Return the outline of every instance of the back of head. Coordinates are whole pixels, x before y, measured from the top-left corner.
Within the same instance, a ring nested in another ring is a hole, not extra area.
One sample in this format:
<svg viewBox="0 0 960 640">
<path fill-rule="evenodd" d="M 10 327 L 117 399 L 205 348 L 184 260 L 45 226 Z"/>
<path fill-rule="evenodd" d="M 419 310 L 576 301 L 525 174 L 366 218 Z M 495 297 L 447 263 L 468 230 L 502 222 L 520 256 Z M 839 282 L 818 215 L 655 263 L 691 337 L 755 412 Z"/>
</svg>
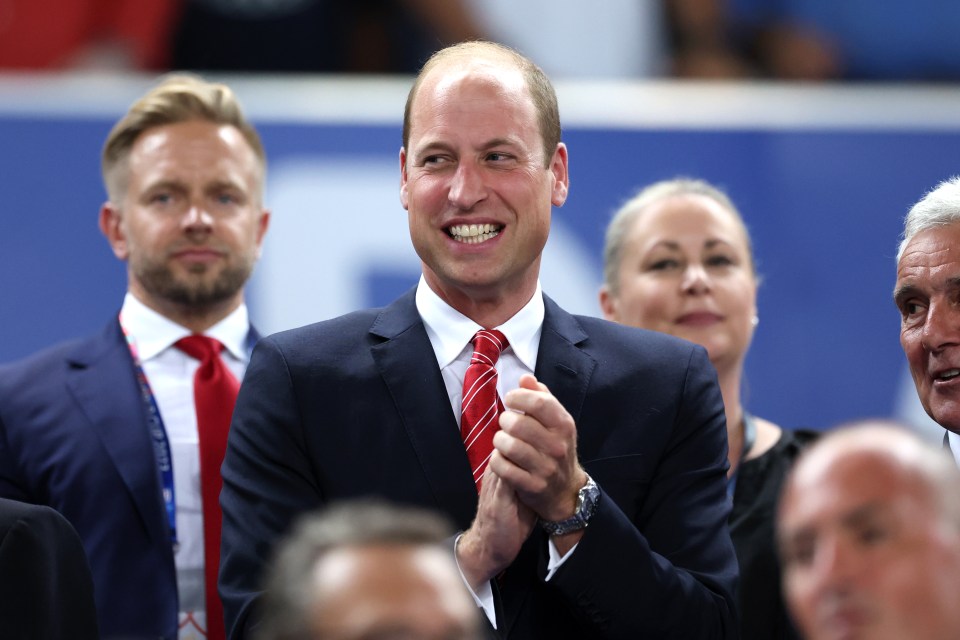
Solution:
<svg viewBox="0 0 960 640">
<path fill-rule="evenodd" d="M 561 138 L 561 129 L 558 103 L 554 87 L 542 69 L 517 51 L 499 43 L 480 41 L 470 41 L 456 44 L 440 50 L 432 55 L 422 67 L 408 94 L 404 112 L 402 140 L 404 148 L 408 148 L 411 123 L 411 115 L 417 93 L 423 81 L 430 72 L 446 63 L 455 64 L 457 60 L 481 58 L 505 63 L 519 69 L 523 75 L 537 114 L 546 165 L 548 165 L 555 149 Z"/>
<path fill-rule="evenodd" d="M 165 77 L 132 105 L 126 114 L 114 126 L 108 136 L 103 149 L 101 165 L 103 178 L 110 200 L 118 204 L 121 200 L 126 187 L 126 163 L 135 142 L 144 132 L 155 127 L 197 120 L 236 127 L 254 152 L 260 163 L 261 181 L 265 170 L 265 152 L 258 133 L 251 123 L 245 118 L 240 104 L 232 90 L 224 84 L 208 82 L 196 76 L 181 74 L 173 74 Z"/>
<path fill-rule="evenodd" d="M 904 227 L 896 257 L 898 263 L 911 239 L 918 233 L 925 230 L 960 222 L 960 176 L 956 176 L 942 182 L 922 197 L 909 211 L 904 220 Z"/>
<path fill-rule="evenodd" d="M 320 627 L 333 637 L 350 637 L 342 632 L 343 620 L 365 620 L 364 624 L 377 624 L 377 616 L 392 615 L 407 620 L 434 609 L 447 610 L 463 611 L 464 627 L 471 635 L 479 629 L 476 609 L 459 576 L 452 551 L 444 542 L 453 535 L 452 527 L 443 517 L 431 511 L 371 500 L 340 503 L 321 512 L 302 517 L 277 549 L 269 570 L 262 605 L 262 622 L 258 629 L 258 640 L 300 640 L 316 636 Z M 367 556 L 376 568 L 371 581 L 364 583 L 367 565 L 362 556 Z M 350 590 L 359 584 L 361 588 L 359 597 Z M 397 584 L 406 592 L 398 594 Z M 340 596 L 347 596 L 347 605 Z"/>
</svg>

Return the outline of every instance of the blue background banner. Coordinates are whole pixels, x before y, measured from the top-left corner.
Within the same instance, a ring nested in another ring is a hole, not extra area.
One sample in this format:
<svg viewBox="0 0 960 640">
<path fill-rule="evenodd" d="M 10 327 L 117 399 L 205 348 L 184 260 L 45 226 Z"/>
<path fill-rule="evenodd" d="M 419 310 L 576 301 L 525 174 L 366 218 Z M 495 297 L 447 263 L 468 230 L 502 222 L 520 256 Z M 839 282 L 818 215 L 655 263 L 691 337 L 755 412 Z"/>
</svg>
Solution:
<svg viewBox="0 0 960 640">
<path fill-rule="evenodd" d="M 558 85 L 570 155 L 571 195 L 565 207 L 556 210 L 542 276 L 545 291 L 571 310 L 597 316 L 603 231 L 612 211 L 638 188 L 652 181 L 682 175 L 704 178 L 726 189 L 740 208 L 752 233 L 763 281 L 759 295 L 760 322 L 747 363 L 746 404 L 753 412 L 788 426 L 829 427 L 857 417 L 907 415 L 914 409 L 898 339 L 899 317 L 891 301 L 895 252 L 903 214 L 928 188 L 960 171 L 960 92 L 950 89 L 906 87 L 865 90 L 790 90 L 759 86 Z M 387 301 L 417 282 L 419 263 L 409 244 L 406 215 L 398 200 L 400 121 L 407 82 L 301 79 L 283 82 L 242 79 L 233 83 L 262 134 L 270 160 L 266 202 L 274 214 L 263 257 L 250 288 L 250 309 L 259 327 L 268 333 Z M 97 330 L 120 307 L 126 274 L 97 229 L 97 213 L 105 197 L 99 173 L 99 152 L 110 127 L 151 79 L 0 79 L 0 328 L 0 361 L 14 360 L 56 341 Z"/>
</svg>

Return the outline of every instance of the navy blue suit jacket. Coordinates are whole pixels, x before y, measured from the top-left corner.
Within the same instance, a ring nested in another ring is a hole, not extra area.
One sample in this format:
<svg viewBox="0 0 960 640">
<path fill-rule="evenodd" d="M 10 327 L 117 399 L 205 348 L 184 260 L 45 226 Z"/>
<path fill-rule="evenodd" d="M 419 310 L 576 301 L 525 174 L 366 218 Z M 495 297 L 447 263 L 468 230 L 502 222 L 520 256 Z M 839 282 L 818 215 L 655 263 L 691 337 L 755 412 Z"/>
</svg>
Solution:
<svg viewBox="0 0 960 640">
<path fill-rule="evenodd" d="M 545 296 L 546 311 L 535 373 L 577 421 L 580 462 L 602 489 L 599 507 L 576 550 L 550 581 L 546 583 L 547 536 L 537 527 L 497 587 L 499 635 L 506 638 L 684 638 L 735 638 L 737 625 L 732 596 L 738 570 L 726 523 L 729 510 L 725 478 L 727 448 L 723 404 L 714 371 L 701 347 L 666 336 L 566 313 Z M 476 513 L 477 495 L 457 425 L 432 348 L 410 292 L 385 309 L 364 311 L 264 338 L 254 351 L 235 410 L 223 472 L 223 531 L 220 590 L 232 639 L 250 637 L 265 562 L 272 547 L 297 515 L 337 500 L 370 495 L 440 510 L 465 530 Z"/>
<path fill-rule="evenodd" d="M 55 346 L 17 363 L 0 366 L 0 496 L 53 507 L 69 520 L 83 540 L 93 574 L 100 632 L 104 638 L 177 638 L 178 609 L 176 573 L 161 485 L 132 358 L 117 320 L 112 320 L 99 335 Z"/>
</svg>

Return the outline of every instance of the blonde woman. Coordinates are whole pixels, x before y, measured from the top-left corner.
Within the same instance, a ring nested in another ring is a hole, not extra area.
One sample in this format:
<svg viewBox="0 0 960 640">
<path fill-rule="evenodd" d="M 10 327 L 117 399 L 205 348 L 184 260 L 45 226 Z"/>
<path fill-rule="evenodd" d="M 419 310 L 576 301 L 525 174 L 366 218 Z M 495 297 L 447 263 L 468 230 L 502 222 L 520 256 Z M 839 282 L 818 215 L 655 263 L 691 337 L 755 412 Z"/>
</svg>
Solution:
<svg viewBox="0 0 960 640">
<path fill-rule="evenodd" d="M 722 191 L 703 181 L 677 178 L 647 186 L 618 210 L 608 228 L 604 253 L 605 281 L 600 292 L 600 303 L 606 319 L 674 335 L 704 346 L 717 372 L 725 406 L 729 454 L 729 489 L 734 502 L 729 522 L 741 572 L 740 607 L 743 640 L 796 638 L 781 598 L 773 530 L 776 501 L 784 476 L 811 433 L 787 431 L 771 421 L 751 415 L 741 401 L 744 360 L 758 321 L 756 302 L 758 281 L 749 234 L 737 209 Z"/>
</svg>

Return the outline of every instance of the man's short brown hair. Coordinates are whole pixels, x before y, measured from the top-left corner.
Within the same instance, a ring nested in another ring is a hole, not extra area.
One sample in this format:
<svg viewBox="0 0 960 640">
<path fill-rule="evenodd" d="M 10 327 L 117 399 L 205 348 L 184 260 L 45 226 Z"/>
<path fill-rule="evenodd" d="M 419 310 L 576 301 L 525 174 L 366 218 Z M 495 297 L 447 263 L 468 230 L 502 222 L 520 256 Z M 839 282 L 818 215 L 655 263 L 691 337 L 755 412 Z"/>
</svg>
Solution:
<svg viewBox="0 0 960 640">
<path fill-rule="evenodd" d="M 199 120 L 218 124 L 234 126 L 244 137 L 259 160 L 262 180 L 265 168 L 265 152 L 258 133 L 244 115 L 234 92 L 225 84 L 208 82 L 198 77 L 184 74 L 175 74 L 164 77 L 162 81 L 134 103 L 123 118 L 115 124 L 107 138 L 102 153 L 102 174 L 109 198 L 118 205 L 126 188 L 126 162 L 137 139 L 147 130 L 161 126 Z"/>
<path fill-rule="evenodd" d="M 450 58 L 478 56 L 500 56 L 513 62 L 523 75 L 537 114 L 544 155 L 545 166 L 549 166 L 553 154 L 561 139 L 561 129 L 557 97 L 552 83 L 540 67 L 514 49 L 498 43 L 482 41 L 469 41 L 447 47 L 433 54 L 422 67 L 408 94 L 404 112 L 402 140 L 404 149 L 409 147 L 410 124 L 412 108 L 415 97 L 426 75 L 440 63 Z"/>
</svg>

